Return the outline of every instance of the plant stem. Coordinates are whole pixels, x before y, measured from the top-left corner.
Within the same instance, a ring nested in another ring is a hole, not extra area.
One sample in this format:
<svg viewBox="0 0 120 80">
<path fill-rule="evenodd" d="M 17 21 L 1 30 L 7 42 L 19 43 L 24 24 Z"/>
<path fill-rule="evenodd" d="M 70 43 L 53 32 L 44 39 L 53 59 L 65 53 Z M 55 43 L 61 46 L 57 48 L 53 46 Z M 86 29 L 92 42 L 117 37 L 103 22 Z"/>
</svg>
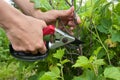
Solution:
<svg viewBox="0 0 120 80">
<path fill-rule="evenodd" d="M 61 70 L 60 68 L 61 72 L 61 79 L 64 80 L 63 68 L 63 65 L 61 64 Z M 60 63 L 62 62 L 60 59 Z"/>
<path fill-rule="evenodd" d="M 67 1 L 69 0 L 65 0 L 65 1 L 71 8 L 72 5 Z"/>
<path fill-rule="evenodd" d="M 108 59 L 109 64 L 112 65 L 110 59 L 109 53 L 107 49 L 103 43 L 101 39 L 97 30 L 95 26 L 94 26 L 96 33 L 98 39 L 101 44 L 106 52 Z"/>
<path fill-rule="evenodd" d="M 95 65 L 91 63 L 91 64 L 93 68 L 93 70 L 96 76 L 98 76 L 98 69 L 95 68 L 97 67 L 93 66 Z"/>
<path fill-rule="evenodd" d="M 90 21 L 91 19 L 91 23 L 95 29 L 96 34 L 93 32 L 94 34 L 94 36 L 95 34 L 98 39 L 98 43 L 99 41 L 100 43 L 104 49 L 107 55 L 108 61 L 110 65 L 112 65 L 110 59 L 109 53 L 107 49 L 103 43 L 102 41 L 96 28 L 96 26 L 92 21 L 93 15 L 92 15 Z M 91 5 L 93 5 L 92 0 L 91 1 Z M 94 14 L 93 12 L 92 10 L 92 14 Z M 92 31 L 91 30 L 91 32 L 92 32 Z"/>
<path fill-rule="evenodd" d="M 106 53 L 108 58 L 108 61 L 110 65 L 112 65 L 110 59 L 109 53 L 107 49 L 103 43 L 99 35 L 99 34 L 94 24 L 92 23 L 95 29 L 96 34 L 90 30 L 89 28 L 87 28 L 93 35 L 99 39 L 97 40 L 102 46 L 103 47 Z M 91 18 L 92 19 L 92 18 Z M 92 21 L 92 20 L 91 21 Z"/>
</svg>

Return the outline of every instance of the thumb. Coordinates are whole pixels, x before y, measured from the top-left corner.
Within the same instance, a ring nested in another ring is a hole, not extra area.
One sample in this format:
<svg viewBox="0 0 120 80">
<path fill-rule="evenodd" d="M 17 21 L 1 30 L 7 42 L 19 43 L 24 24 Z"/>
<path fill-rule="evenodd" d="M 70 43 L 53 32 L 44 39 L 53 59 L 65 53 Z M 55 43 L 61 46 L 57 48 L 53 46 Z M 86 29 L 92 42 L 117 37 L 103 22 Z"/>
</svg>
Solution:
<svg viewBox="0 0 120 80">
<path fill-rule="evenodd" d="M 66 10 L 61 10 L 57 11 L 57 17 L 62 17 L 71 16 L 69 15 L 73 14 L 74 10 L 74 6 L 73 5 L 70 9 Z"/>
<path fill-rule="evenodd" d="M 47 51 L 47 49 L 45 45 L 43 45 L 42 49 L 41 49 L 38 51 L 42 54 L 45 54 Z"/>
<path fill-rule="evenodd" d="M 46 44 L 44 42 L 43 40 L 41 44 L 39 44 L 43 47 L 39 48 L 39 52 L 42 54 L 45 54 L 47 51 Z"/>
<path fill-rule="evenodd" d="M 74 6 L 71 7 L 71 8 L 67 10 L 66 15 L 71 15 L 74 11 Z"/>
</svg>

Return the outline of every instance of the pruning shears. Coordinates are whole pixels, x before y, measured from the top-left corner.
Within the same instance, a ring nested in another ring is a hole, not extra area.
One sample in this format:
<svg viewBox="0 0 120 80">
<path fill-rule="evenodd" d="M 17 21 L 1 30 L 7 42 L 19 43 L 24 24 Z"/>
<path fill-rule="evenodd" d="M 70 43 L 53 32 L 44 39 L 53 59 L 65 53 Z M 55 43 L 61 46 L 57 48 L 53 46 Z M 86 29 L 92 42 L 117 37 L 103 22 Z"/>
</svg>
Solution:
<svg viewBox="0 0 120 80">
<path fill-rule="evenodd" d="M 47 48 L 47 52 L 44 54 L 42 54 L 38 52 L 37 54 L 27 53 L 26 53 L 22 51 L 15 51 L 12 46 L 10 43 L 10 52 L 12 56 L 18 59 L 26 61 L 34 61 L 43 59 L 48 56 L 49 50 L 58 48 L 62 46 L 64 46 L 68 44 L 78 45 L 83 43 L 85 43 L 76 38 L 64 32 L 57 28 L 54 27 L 56 26 L 50 25 L 48 26 L 47 27 L 43 29 L 43 34 L 44 38 L 48 36 L 49 36 L 49 40 L 45 40 L 46 48 Z M 53 39 L 54 40 L 50 41 L 51 37 Z M 53 37 L 50 36 L 53 35 Z"/>
</svg>

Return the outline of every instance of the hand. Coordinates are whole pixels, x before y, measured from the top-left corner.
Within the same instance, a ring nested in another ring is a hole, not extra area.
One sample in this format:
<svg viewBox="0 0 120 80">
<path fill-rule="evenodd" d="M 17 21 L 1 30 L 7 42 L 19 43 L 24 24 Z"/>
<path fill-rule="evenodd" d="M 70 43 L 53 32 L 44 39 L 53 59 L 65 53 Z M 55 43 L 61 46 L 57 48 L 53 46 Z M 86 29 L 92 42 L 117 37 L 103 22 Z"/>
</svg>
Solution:
<svg viewBox="0 0 120 80">
<path fill-rule="evenodd" d="M 41 12 L 40 10 L 34 9 L 34 3 L 32 3 L 28 0 L 14 0 L 14 1 L 17 5 L 23 12 L 24 13 L 30 16 L 32 16 L 36 18 L 44 20 L 47 24 L 55 24 L 55 23 L 57 19 L 57 18 L 61 18 L 62 22 L 63 20 L 64 25 L 68 25 L 69 26 L 71 27 L 69 28 L 72 34 L 72 30 L 75 28 L 76 24 L 74 22 L 74 13 L 73 15 L 74 11 L 74 7 L 69 8 L 71 9 L 65 10 L 52 10 L 45 12 Z M 81 22 L 79 16 L 77 16 L 77 23 L 79 24 Z M 63 25 L 61 25 L 61 24 L 60 22 L 59 27 L 62 29 L 64 27 L 60 27 L 63 26 Z M 25 4 L 27 5 L 24 5 Z"/>
<path fill-rule="evenodd" d="M 36 53 L 39 51 L 39 52 L 44 53 L 46 52 L 46 48 L 43 41 L 43 33 L 42 29 L 47 26 L 45 22 L 41 20 L 31 17 L 27 16 L 23 14 L 18 10 L 14 8 L 9 5 L 3 0 L 1 0 L 0 5 L 0 25 L 2 25 L 1 27 L 5 30 L 8 37 L 10 41 L 11 42 L 14 49 L 14 50 L 19 51 L 23 51 L 27 52 Z M 21 1 L 23 0 L 19 0 Z"/>
<path fill-rule="evenodd" d="M 43 12 L 37 11 L 36 12 L 34 15 L 35 18 L 36 16 L 36 18 L 44 20 L 47 24 L 55 24 L 58 17 L 59 18 L 62 20 L 62 21 L 65 26 L 66 25 L 70 26 L 70 29 L 69 29 L 71 33 L 72 34 L 73 34 L 72 31 L 75 27 L 76 25 L 74 22 L 74 7 L 69 8 L 71 9 L 65 10 L 52 10 L 45 12 L 41 13 Z M 77 17 L 77 22 L 78 24 L 81 23 L 80 17 L 78 15 Z M 60 27 L 64 25 L 61 25 L 61 24 L 60 22 L 59 26 L 62 30 L 63 27 Z"/>
<path fill-rule="evenodd" d="M 45 53 L 46 52 L 46 48 L 43 41 L 43 34 L 42 29 L 46 26 L 47 26 L 45 22 L 41 20 L 36 19 L 28 16 L 23 16 L 21 17 L 16 17 L 17 20 L 15 22 L 11 23 L 10 24 L 12 27 L 6 30 L 5 30 L 9 39 L 12 44 L 13 48 L 17 51 L 21 51 L 30 52 L 34 54 L 38 52 L 38 51 L 42 53 Z M 9 23 L 5 23 L 8 25 L 9 26 Z"/>
</svg>

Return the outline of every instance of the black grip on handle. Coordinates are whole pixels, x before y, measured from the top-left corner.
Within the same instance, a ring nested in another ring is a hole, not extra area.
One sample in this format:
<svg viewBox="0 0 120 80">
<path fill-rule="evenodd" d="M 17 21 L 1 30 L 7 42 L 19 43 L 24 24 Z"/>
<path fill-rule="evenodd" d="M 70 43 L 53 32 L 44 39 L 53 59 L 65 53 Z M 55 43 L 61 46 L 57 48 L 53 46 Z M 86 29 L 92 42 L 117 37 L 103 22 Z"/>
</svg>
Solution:
<svg viewBox="0 0 120 80">
<path fill-rule="evenodd" d="M 38 54 L 26 53 L 22 51 L 15 51 L 10 43 L 10 46 L 9 44 L 10 53 L 12 56 L 18 59 L 26 61 L 34 61 L 43 59 L 48 56 L 48 50 L 49 52 L 48 43 L 47 41 L 46 44 L 47 52 L 44 54 L 39 53 L 41 52 L 36 53 Z"/>
</svg>

